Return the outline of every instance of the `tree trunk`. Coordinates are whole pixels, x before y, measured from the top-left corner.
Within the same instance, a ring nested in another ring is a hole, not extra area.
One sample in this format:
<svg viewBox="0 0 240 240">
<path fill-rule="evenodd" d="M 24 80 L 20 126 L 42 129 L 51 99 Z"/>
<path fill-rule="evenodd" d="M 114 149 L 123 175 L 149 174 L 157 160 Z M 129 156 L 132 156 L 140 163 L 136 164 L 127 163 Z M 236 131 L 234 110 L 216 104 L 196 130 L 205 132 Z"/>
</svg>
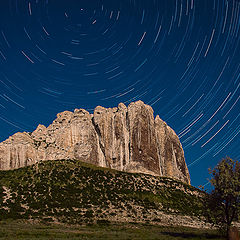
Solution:
<svg viewBox="0 0 240 240">
<path fill-rule="evenodd" d="M 227 225 L 227 233 L 226 231 L 227 237 L 226 235 L 227 239 L 228 240 L 230 240 L 231 239 L 230 234 L 230 226 Z"/>
</svg>

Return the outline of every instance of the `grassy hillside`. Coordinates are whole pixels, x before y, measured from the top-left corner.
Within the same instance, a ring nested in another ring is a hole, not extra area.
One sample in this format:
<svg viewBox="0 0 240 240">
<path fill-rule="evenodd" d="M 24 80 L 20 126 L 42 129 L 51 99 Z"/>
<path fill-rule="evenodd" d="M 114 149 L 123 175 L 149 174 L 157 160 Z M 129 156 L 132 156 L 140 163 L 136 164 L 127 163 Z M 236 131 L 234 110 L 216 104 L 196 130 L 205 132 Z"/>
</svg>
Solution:
<svg viewBox="0 0 240 240">
<path fill-rule="evenodd" d="M 164 213 L 166 214 L 187 215 L 191 216 L 198 215 L 201 208 L 201 193 L 198 189 L 180 182 L 170 179 L 141 174 L 134 174 L 122 172 L 101 168 L 74 160 L 62 160 L 58 161 L 51 161 L 41 162 L 32 166 L 10 171 L 0 171 L 0 220 L 9 219 L 38 219 L 48 221 L 56 221 L 66 223 L 90 223 L 95 222 L 99 223 L 118 222 L 141 222 L 162 223 L 169 220 L 167 217 L 163 218 Z"/>
</svg>

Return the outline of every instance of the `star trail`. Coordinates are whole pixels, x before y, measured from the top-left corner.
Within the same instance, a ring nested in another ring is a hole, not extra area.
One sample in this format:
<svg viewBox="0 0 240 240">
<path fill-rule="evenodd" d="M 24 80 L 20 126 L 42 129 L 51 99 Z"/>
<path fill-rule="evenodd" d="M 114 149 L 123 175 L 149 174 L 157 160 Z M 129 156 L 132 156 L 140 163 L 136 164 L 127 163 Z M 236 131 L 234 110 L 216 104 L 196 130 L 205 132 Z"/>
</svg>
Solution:
<svg viewBox="0 0 240 240">
<path fill-rule="evenodd" d="M 58 112 L 83 108 L 91 112 L 98 104 L 107 107 L 114 107 L 120 102 L 127 104 L 132 101 L 141 100 L 152 106 L 155 112 L 175 130 L 182 143 L 193 186 L 203 185 L 207 184 L 208 168 L 215 166 L 220 159 L 227 156 L 240 160 L 240 11 L 240 0 L 91 0 L 7 0 L 0 3 L 0 142 L 19 131 L 33 131 L 39 123 L 49 126 Z"/>
</svg>

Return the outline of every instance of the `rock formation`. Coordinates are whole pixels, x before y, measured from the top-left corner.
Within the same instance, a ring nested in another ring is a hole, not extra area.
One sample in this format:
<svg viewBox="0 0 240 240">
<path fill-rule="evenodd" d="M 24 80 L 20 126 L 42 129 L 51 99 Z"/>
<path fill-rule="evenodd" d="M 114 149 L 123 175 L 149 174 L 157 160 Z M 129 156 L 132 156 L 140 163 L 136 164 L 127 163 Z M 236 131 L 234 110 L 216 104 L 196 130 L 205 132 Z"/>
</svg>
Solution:
<svg viewBox="0 0 240 240">
<path fill-rule="evenodd" d="M 30 165 L 42 160 L 75 159 L 104 167 L 130 172 L 138 172 L 155 175 L 171 177 L 190 184 L 190 179 L 188 170 L 185 162 L 183 150 L 179 139 L 174 131 L 158 116 L 154 119 L 152 108 L 141 101 L 133 102 L 127 108 L 122 102 L 115 108 L 104 108 L 99 106 L 95 108 L 93 115 L 83 109 L 77 109 L 73 112 L 67 111 L 57 114 L 57 117 L 49 127 L 39 125 L 35 131 L 31 133 L 16 133 L 0 144 L 0 170 L 8 170 Z"/>
</svg>

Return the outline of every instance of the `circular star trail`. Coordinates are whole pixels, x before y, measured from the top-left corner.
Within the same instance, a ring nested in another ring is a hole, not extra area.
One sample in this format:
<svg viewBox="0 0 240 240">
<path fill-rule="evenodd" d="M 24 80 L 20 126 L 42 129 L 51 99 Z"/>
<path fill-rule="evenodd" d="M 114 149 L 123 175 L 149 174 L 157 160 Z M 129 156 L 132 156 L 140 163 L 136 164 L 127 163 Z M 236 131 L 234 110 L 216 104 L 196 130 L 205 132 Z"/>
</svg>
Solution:
<svg viewBox="0 0 240 240">
<path fill-rule="evenodd" d="M 176 131 L 182 143 L 193 185 L 197 186 L 206 184 L 208 175 L 207 168 L 215 166 L 219 160 L 227 155 L 235 159 L 240 159 L 240 0 L 234 0 L 121 0 L 117 1 L 93 0 L 67 0 L 10 0 L 0 2 L 0 141 L 4 140 L 10 135 L 18 131 L 33 131 L 39 122 L 45 125 L 50 124 L 58 112 L 80 108 L 84 108 L 91 112 L 98 104 L 107 107 L 114 107 L 120 102 L 129 103 L 140 99 L 153 107 L 154 111 Z"/>
</svg>

